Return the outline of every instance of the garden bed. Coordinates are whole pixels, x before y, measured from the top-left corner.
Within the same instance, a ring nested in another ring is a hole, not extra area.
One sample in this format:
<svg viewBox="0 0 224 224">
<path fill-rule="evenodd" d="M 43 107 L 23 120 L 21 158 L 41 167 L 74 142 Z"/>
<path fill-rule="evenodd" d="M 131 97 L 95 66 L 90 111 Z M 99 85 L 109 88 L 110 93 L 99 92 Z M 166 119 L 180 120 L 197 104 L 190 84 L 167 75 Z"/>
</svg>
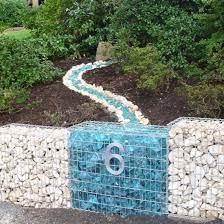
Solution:
<svg viewBox="0 0 224 224">
<path fill-rule="evenodd" d="M 163 91 L 160 95 L 152 94 L 146 91 L 142 91 L 137 88 L 137 78 L 134 76 L 126 76 L 119 73 L 115 65 L 112 66 L 95 70 L 87 73 L 84 77 L 87 83 L 99 85 L 105 89 L 117 94 L 121 95 L 125 97 L 139 107 L 145 116 L 150 120 L 152 124 L 156 124 L 163 125 L 168 123 L 180 117 L 189 116 L 194 116 L 187 106 L 186 101 L 183 97 L 179 96 L 172 86 L 168 92 Z M 172 83 L 173 87 L 175 87 L 176 83 Z"/>
<path fill-rule="evenodd" d="M 51 83 L 38 85 L 32 88 L 30 93 L 30 97 L 26 105 L 17 106 L 17 111 L 10 113 L 0 113 L 0 125 L 11 123 L 24 123 L 40 125 L 50 125 L 67 127 L 81 122 L 90 120 L 97 121 L 116 121 L 116 118 L 112 115 L 109 114 L 106 110 L 102 109 L 100 105 L 93 102 L 87 97 L 81 96 L 81 95 L 70 90 L 62 84 L 62 78 L 61 78 Z M 55 62 L 56 66 L 61 68 L 65 72 L 74 65 L 77 64 L 88 61 L 88 60 L 77 61 L 71 60 L 64 60 Z"/>
<path fill-rule="evenodd" d="M 26 105 L 18 106 L 17 111 L 10 113 L 0 113 L 0 125 L 11 123 L 25 123 L 41 125 L 53 125 L 67 127 L 81 122 L 90 120 L 99 121 L 116 121 L 117 119 L 98 104 L 95 103 L 88 98 L 68 89 L 62 82 L 62 78 L 59 79 L 51 83 L 43 84 L 33 87 L 30 93 L 30 97 Z M 183 116 L 197 116 L 188 109 L 185 99 L 177 94 L 173 87 L 170 91 L 161 93 L 160 95 L 152 94 L 148 92 L 139 90 L 137 87 L 137 79 L 133 76 L 126 76 L 118 73 L 115 65 L 104 68 L 95 70 L 87 73 L 84 77 L 88 83 L 103 86 L 105 89 L 117 94 L 124 96 L 138 106 L 145 116 L 149 118 L 152 124 L 157 124 L 164 125 L 177 118 Z M 67 59 L 69 60 L 60 60 L 55 62 L 55 66 L 60 68 L 65 72 L 75 65 L 89 62 L 91 59 L 73 60 Z"/>
</svg>

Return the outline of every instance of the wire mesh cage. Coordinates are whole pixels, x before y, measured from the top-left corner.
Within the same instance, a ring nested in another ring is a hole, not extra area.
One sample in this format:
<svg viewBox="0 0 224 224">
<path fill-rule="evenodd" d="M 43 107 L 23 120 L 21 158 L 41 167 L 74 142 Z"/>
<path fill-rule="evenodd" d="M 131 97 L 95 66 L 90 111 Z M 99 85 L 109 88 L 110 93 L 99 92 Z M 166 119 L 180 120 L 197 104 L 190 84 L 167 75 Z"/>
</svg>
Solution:
<svg viewBox="0 0 224 224">
<path fill-rule="evenodd" d="M 70 194 L 68 186 L 69 179 L 68 176 L 68 160 L 67 143 L 68 133 L 66 129 L 43 126 L 16 124 L 12 124 L 0 127 L 0 201 L 10 201 L 17 204 L 30 207 L 57 208 L 61 207 L 66 208 L 70 206 Z"/>
<path fill-rule="evenodd" d="M 167 174 L 168 162 L 167 156 L 168 152 L 167 138 L 168 134 L 168 128 L 157 126 L 125 125 L 114 123 L 88 122 L 75 126 L 70 129 L 69 147 L 70 155 L 70 181 L 73 207 L 84 210 L 107 213 L 114 213 L 124 215 L 132 215 L 139 214 L 143 215 L 150 214 L 154 214 L 158 215 L 167 214 L 167 206 L 168 194 L 167 192 L 168 178 Z"/>
<path fill-rule="evenodd" d="M 224 124 L 224 120 L 220 119 L 190 118 L 180 118 L 171 123 L 172 127 L 170 133 L 169 147 L 170 145 L 169 158 L 170 163 L 169 168 L 169 211 L 175 214 L 187 216 L 209 218 L 223 218 L 224 204 Z"/>
</svg>

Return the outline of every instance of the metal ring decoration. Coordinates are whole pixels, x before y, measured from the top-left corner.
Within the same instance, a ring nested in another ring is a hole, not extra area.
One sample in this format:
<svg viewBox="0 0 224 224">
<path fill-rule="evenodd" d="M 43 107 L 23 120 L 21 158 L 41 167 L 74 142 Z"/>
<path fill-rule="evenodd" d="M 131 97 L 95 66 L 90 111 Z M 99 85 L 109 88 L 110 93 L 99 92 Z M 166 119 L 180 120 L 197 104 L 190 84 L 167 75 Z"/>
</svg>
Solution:
<svg viewBox="0 0 224 224">
<path fill-rule="evenodd" d="M 125 150 L 123 146 L 121 144 L 117 143 L 113 143 L 109 145 L 108 145 L 105 152 L 104 157 L 106 167 L 109 173 L 110 173 L 116 176 L 120 175 L 124 170 L 125 166 L 125 164 L 124 160 L 122 156 L 118 154 L 111 154 L 111 149 L 115 147 L 119 149 L 119 152 L 125 152 Z M 119 160 L 119 170 L 116 171 L 111 168 L 110 161 L 114 158 L 118 160 Z"/>
</svg>

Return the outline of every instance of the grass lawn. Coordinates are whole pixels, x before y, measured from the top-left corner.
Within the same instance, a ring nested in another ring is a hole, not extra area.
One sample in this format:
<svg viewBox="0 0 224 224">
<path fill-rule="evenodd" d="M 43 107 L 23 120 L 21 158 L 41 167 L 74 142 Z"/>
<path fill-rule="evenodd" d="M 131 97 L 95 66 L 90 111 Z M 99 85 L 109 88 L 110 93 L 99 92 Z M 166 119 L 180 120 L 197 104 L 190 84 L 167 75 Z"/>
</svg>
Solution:
<svg viewBox="0 0 224 224">
<path fill-rule="evenodd" d="M 13 27 L 12 29 L 4 31 L 1 35 L 4 36 L 12 38 L 19 40 L 20 40 L 31 37 L 31 31 L 27 29 L 23 28 L 19 30 L 13 30 Z"/>
</svg>

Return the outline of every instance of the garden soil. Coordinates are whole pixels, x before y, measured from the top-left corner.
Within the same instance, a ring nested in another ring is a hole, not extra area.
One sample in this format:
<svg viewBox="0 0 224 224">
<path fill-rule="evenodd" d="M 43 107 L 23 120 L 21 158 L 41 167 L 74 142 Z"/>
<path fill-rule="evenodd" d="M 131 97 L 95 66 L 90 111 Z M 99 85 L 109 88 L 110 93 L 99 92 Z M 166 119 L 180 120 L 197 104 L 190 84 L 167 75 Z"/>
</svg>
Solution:
<svg viewBox="0 0 224 224">
<path fill-rule="evenodd" d="M 86 121 L 117 121 L 117 119 L 114 115 L 109 113 L 105 108 L 102 108 L 100 104 L 95 103 L 88 98 L 68 89 L 62 82 L 62 76 L 58 79 L 51 83 L 42 84 L 34 87 L 30 90 L 30 97 L 28 101 L 25 105 L 16 106 L 17 110 L 10 113 L 0 113 L 0 125 L 3 125 L 11 123 L 22 123 L 40 125 L 45 125 L 67 127 Z M 84 79 L 89 83 L 103 86 L 107 90 L 124 96 L 138 106 L 145 116 L 149 119 L 152 124 L 164 125 L 177 118 L 183 116 L 194 116 L 188 108 L 185 99 L 177 94 L 177 93 L 174 89 L 176 83 L 172 83 L 168 91 L 164 91 L 159 94 L 151 94 L 146 91 L 142 91 L 137 88 L 137 78 L 134 76 L 126 76 L 119 73 L 117 68 L 115 65 L 108 67 L 91 71 L 84 75 Z M 61 68 L 65 73 L 73 66 L 83 63 L 87 63 L 91 61 L 90 59 L 83 59 L 81 60 L 59 60 L 55 62 L 55 66 Z"/>
</svg>

